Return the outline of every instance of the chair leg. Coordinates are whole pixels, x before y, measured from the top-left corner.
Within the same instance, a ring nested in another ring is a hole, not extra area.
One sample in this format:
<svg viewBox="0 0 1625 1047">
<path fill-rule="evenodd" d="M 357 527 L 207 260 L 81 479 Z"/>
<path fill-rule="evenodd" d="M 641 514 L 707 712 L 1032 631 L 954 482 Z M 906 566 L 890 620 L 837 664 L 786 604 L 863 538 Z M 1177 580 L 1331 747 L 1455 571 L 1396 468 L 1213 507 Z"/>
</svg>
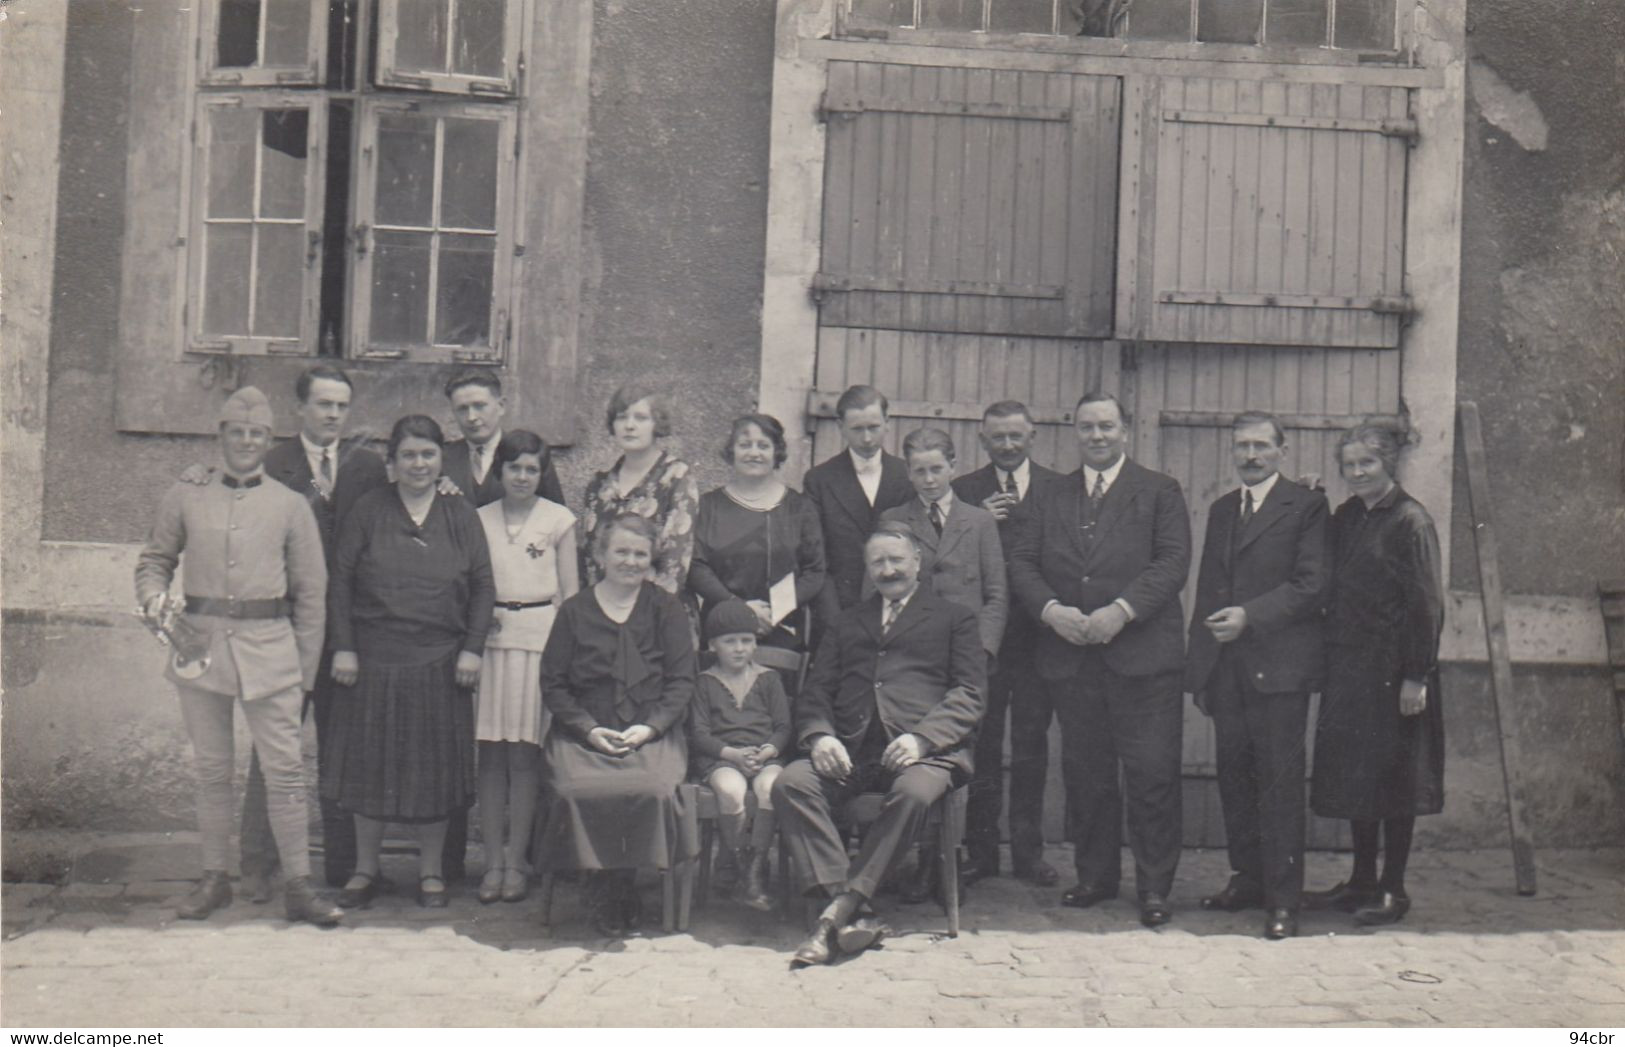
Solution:
<svg viewBox="0 0 1625 1047">
<path fill-rule="evenodd" d="M 794 885 L 788 848 L 781 830 L 778 834 L 778 873 L 780 901 L 780 911 L 785 917 L 789 917 L 792 911 Z"/>
<path fill-rule="evenodd" d="M 959 899 L 958 840 L 952 837 L 951 819 L 944 818 L 942 835 L 939 846 L 941 851 L 941 871 L 945 910 L 948 922 L 948 934 L 950 938 L 958 938 L 960 928 Z"/>
<path fill-rule="evenodd" d="M 556 883 L 556 875 L 552 870 L 548 870 L 543 873 L 539 891 L 541 903 L 539 913 L 541 925 L 545 928 L 551 928 L 551 920 L 554 890 Z"/>
<path fill-rule="evenodd" d="M 685 859 L 677 868 L 676 890 L 677 894 L 677 932 L 686 932 L 689 928 L 692 909 L 695 875 L 695 859 Z"/>
<path fill-rule="evenodd" d="M 701 823 L 701 845 L 697 881 L 697 888 L 699 895 L 699 905 L 704 908 L 708 903 L 711 890 L 711 868 L 716 829 L 714 822 L 708 820 Z"/>
<path fill-rule="evenodd" d="M 677 871 L 674 864 L 661 872 L 662 894 L 662 926 L 666 934 L 676 933 L 678 919 L 676 883 Z"/>
</svg>

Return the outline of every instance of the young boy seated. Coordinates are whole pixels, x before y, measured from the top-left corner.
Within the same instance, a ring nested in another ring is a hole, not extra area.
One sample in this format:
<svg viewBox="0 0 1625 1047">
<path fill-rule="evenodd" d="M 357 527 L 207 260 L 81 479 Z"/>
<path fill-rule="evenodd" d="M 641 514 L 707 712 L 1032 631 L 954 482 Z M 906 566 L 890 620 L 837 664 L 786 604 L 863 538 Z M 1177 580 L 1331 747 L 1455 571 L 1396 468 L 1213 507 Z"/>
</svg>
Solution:
<svg viewBox="0 0 1625 1047">
<path fill-rule="evenodd" d="M 745 602 L 734 598 L 717 604 L 705 615 L 705 633 L 717 664 L 700 673 L 689 719 L 689 748 L 694 775 L 716 794 L 724 858 L 737 856 L 737 868 L 745 872 L 736 895 L 745 905 L 765 912 L 773 906 L 765 885 L 769 852 L 774 826 L 770 791 L 782 768 L 781 753 L 790 743 L 791 723 L 788 698 L 777 673 L 754 663 L 758 617 Z M 747 790 L 755 793 L 758 807 L 747 844 L 745 840 Z"/>
</svg>

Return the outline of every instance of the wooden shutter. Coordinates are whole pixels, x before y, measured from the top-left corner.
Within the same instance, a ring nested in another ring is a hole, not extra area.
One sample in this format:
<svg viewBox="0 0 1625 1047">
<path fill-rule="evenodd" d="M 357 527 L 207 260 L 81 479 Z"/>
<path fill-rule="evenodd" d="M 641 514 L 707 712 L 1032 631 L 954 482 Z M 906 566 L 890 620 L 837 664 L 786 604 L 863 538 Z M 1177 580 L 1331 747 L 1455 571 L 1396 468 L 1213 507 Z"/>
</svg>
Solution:
<svg viewBox="0 0 1625 1047">
<path fill-rule="evenodd" d="M 1397 348 L 1403 319 L 1411 309 L 1403 281 L 1404 202 L 1408 149 L 1416 134 L 1405 88 L 1356 84 L 1170 78 L 1145 91 L 1138 194 L 1140 225 L 1124 234 L 1136 256 L 1125 259 L 1126 307 L 1119 310 L 1120 336 L 1168 342 Z"/>
<path fill-rule="evenodd" d="M 1107 337 L 1112 331 L 1119 82 L 1111 77 L 919 67 L 861 62 L 830 62 L 824 108 L 828 124 L 821 270 L 814 282 L 822 326 L 912 331 L 1064 337 Z"/>
</svg>

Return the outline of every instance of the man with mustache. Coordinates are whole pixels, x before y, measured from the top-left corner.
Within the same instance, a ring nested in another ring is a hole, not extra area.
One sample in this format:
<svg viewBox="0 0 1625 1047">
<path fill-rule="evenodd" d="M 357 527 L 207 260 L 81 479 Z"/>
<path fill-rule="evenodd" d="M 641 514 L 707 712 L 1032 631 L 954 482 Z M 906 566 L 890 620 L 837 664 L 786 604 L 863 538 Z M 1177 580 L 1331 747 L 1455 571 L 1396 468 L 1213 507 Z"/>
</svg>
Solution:
<svg viewBox="0 0 1625 1047">
<path fill-rule="evenodd" d="M 1295 936 L 1302 887 L 1305 838 L 1305 735 L 1310 691 L 1318 691 L 1323 671 L 1321 611 L 1331 568 L 1327 497 L 1279 475 L 1287 444 L 1278 421 L 1270 414 L 1246 411 L 1233 419 L 1232 457 L 1243 486 L 1216 499 L 1209 512 L 1190 630 L 1189 659 L 1185 688 L 1214 723 L 1218 779 L 1233 877 L 1222 890 L 1201 900 L 1202 908 L 1232 911 L 1265 908 L 1264 936 L 1272 941 Z"/>
<path fill-rule="evenodd" d="M 810 937 L 795 951 L 792 966 L 827 964 L 839 953 L 855 954 L 871 946 L 887 932 L 883 925 L 857 913 L 872 896 L 898 850 L 916 836 L 932 805 L 951 788 L 969 779 L 985 689 L 986 659 L 975 611 L 939 597 L 918 582 L 922 554 L 916 536 L 904 521 L 882 521 L 864 545 L 868 574 L 877 592 L 840 618 L 824 637 L 796 707 L 795 740 L 804 757 L 790 764 L 773 786 L 773 804 L 799 880 L 812 893 L 830 899 Z M 834 813 L 860 792 L 885 791 L 880 817 L 869 829 L 856 859 L 850 859 Z"/>
</svg>

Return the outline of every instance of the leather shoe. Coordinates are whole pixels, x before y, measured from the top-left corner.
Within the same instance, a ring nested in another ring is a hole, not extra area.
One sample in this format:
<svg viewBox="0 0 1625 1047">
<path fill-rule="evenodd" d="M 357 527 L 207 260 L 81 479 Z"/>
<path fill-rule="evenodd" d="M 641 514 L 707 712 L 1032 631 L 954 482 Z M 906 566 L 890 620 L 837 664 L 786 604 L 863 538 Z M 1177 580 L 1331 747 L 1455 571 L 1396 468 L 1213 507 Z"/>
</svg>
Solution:
<svg viewBox="0 0 1625 1047">
<path fill-rule="evenodd" d="M 1091 907 L 1101 902 L 1114 899 L 1118 896 L 1118 887 L 1081 883 L 1065 890 L 1061 897 L 1061 905 L 1082 909 Z"/>
<path fill-rule="evenodd" d="M 244 896 L 253 904 L 266 904 L 272 899 L 272 886 L 270 874 L 264 871 L 254 871 L 244 870 L 240 878 L 239 889 Z"/>
<path fill-rule="evenodd" d="M 1215 894 L 1203 897 L 1200 901 L 1200 907 L 1205 910 L 1236 912 L 1252 908 L 1262 908 L 1264 901 L 1262 891 L 1233 877 L 1222 890 Z"/>
<path fill-rule="evenodd" d="M 931 898 L 937 892 L 940 880 L 940 857 L 936 852 L 936 847 L 921 847 L 918 859 L 913 875 L 909 876 L 899 891 L 899 898 L 906 904 L 920 904 Z"/>
<path fill-rule="evenodd" d="M 846 955 L 854 955 L 875 946 L 890 933 L 890 927 L 873 917 L 862 917 L 838 929 L 836 933 L 836 943 L 841 954 Z"/>
<path fill-rule="evenodd" d="M 344 911 L 316 893 L 307 877 L 295 877 L 287 880 L 284 886 L 285 915 L 290 922 L 308 922 L 321 927 L 331 927 L 339 924 Z"/>
<path fill-rule="evenodd" d="M 1033 862 L 1030 866 L 1018 867 L 1013 871 L 1016 878 L 1040 887 L 1050 887 L 1055 885 L 1059 879 L 1058 871 L 1046 861 L 1041 858 Z"/>
<path fill-rule="evenodd" d="M 1375 903 L 1360 908 L 1354 914 L 1355 921 L 1361 925 L 1376 926 L 1397 923 L 1407 914 L 1410 908 L 1410 900 L 1406 895 L 1383 891 Z"/>
<path fill-rule="evenodd" d="M 205 919 L 215 910 L 229 906 L 232 900 L 232 890 L 229 879 L 224 871 L 206 870 L 197 885 L 176 906 L 177 916 L 182 919 L 197 920 Z"/>
<path fill-rule="evenodd" d="M 422 876 L 419 881 L 417 899 L 419 906 L 425 908 L 446 908 L 449 904 L 449 890 L 446 878 L 433 876 Z M 431 881 L 439 885 L 438 889 L 428 889 Z"/>
<path fill-rule="evenodd" d="M 342 888 L 336 898 L 337 906 L 346 909 L 362 909 L 367 908 L 380 889 L 379 877 L 357 872 L 350 877 L 351 881 L 358 879 L 365 881 L 359 886 L 353 887 L 347 885 Z"/>
<path fill-rule="evenodd" d="M 1298 924 L 1296 913 L 1288 909 L 1278 908 L 1270 911 L 1264 925 L 1263 938 L 1270 940 L 1281 940 L 1297 936 Z"/>
<path fill-rule="evenodd" d="M 1140 922 L 1149 929 L 1165 925 L 1171 921 L 1171 910 L 1167 901 L 1160 895 L 1153 893 L 1148 893 L 1141 896 L 1140 901 Z"/>
<path fill-rule="evenodd" d="M 504 880 L 504 870 L 500 868 L 491 868 L 486 870 L 478 888 L 476 896 L 478 901 L 483 905 L 493 904 L 501 900 Z"/>
<path fill-rule="evenodd" d="M 968 886 L 986 878 L 999 876 L 999 862 L 998 855 L 972 854 L 967 861 L 960 866 L 960 877 L 963 885 Z"/>
<path fill-rule="evenodd" d="M 834 958 L 838 949 L 835 941 L 836 931 L 834 922 L 826 918 L 820 918 L 817 923 L 813 932 L 796 950 L 791 959 L 791 968 L 829 964 Z"/>
<path fill-rule="evenodd" d="M 1381 892 L 1376 885 L 1351 884 L 1345 881 L 1328 890 L 1322 891 L 1303 891 L 1302 898 L 1304 906 L 1312 910 L 1334 910 L 1352 913 L 1361 908 L 1379 901 Z"/>
</svg>

